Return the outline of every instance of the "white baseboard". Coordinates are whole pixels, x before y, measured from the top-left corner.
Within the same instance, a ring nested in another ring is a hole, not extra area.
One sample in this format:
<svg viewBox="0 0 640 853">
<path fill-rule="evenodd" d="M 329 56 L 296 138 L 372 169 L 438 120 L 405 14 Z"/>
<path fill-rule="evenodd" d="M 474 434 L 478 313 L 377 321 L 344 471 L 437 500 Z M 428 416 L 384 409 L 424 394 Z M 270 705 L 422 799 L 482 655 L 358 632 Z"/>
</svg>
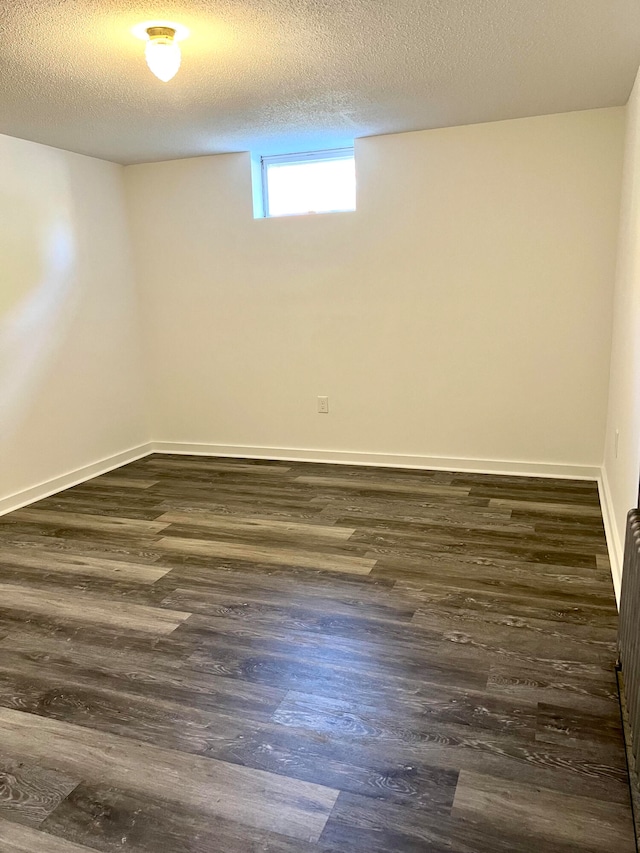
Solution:
<svg viewBox="0 0 640 853">
<path fill-rule="evenodd" d="M 146 443 L 74 470 L 4 498 L 0 499 L 0 516 L 52 495 L 90 479 L 148 455 L 152 452 L 151 444 Z"/>
<path fill-rule="evenodd" d="M 152 442 L 152 451 L 157 453 L 247 458 L 286 461 L 299 461 L 382 467 L 393 467 L 451 471 L 465 473 L 479 473 L 591 480 L 597 481 L 601 473 L 599 467 L 593 466 L 512 461 L 471 459 L 330 450 L 301 449 L 172 442 Z"/>
<path fill-rule="evenodd" d="M 0 500 L 0 516 L 13 511 L 153 453 L 263 459 L 267 460 L 300 461 L 380 467 L 389 467 L 522 476 L 595 480 L 598 484 L 616 597 L 619 603 L 622 571 L 622 550 L 615 525 L 610 493 L 605 470 L 595 466 L 439 457 L 326 450 L 279 448 L 174 442 L 150 442 L 98 461 L 4 498 Z"/>
<path fill-rule="evenodd" d="M 612 499 L 606 471 L 603 466 L 598 481 L 599 493 L 608 550 L 615 593 L 618 606 L 619 608 L 620 602 L 624 551 L 618 533 Z"/>
<path fill-rule="evenodd" d="M 480 473 L 577 479 L 601 481 L 601 471 L 598 467 L 555 464 L 455 458 L 324 450 L 279 448 L 174 442 L 149 442 L 87 465 L 0 499 L 0 516 L 13 511 L 153 453 L 212 456 L 289 461 L 300 461 L 380 467 L 395 467 L 425 470 L 441 470 L 468 473 Z"/>
</svg>

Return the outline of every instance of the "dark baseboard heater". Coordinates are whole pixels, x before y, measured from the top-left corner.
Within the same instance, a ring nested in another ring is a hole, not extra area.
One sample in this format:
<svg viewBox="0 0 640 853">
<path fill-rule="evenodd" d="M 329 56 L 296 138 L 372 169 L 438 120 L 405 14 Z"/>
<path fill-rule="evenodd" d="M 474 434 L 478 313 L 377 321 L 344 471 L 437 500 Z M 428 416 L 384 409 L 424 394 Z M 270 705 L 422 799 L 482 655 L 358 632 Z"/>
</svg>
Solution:
<svg viewBox="0 0 640 853">
<path fill-rule="evenodd" d="M 629 511 L 627 522 L 619 618 L 617 675 L 630 781 L 631 795 L 636 833 L 636 844 L 640 836 L 640 508 Z"/>
</svg>

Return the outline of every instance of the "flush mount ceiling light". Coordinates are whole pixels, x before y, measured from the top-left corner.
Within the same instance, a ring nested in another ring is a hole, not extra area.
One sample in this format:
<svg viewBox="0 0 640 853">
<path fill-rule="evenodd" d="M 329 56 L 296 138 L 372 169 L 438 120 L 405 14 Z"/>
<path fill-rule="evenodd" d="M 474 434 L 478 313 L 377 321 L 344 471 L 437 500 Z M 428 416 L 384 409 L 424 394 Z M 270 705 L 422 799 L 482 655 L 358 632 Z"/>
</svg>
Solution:
<svg viewBox="0 0 640 853">
<path fill-rule="evenodd" d="M 178 42 L 184 39 L 190 34 L 186 27 L 177 24 L 161 21 L 154 21 L 140 24 L 133 29 L 133 34 L 137 37 L 146 41 L 145 55 L 148 66 L 154 75 L 164 82 L 171 80 L 176 74 L 179 69 L 181 61 L 181 52 Z"/>
</svg>

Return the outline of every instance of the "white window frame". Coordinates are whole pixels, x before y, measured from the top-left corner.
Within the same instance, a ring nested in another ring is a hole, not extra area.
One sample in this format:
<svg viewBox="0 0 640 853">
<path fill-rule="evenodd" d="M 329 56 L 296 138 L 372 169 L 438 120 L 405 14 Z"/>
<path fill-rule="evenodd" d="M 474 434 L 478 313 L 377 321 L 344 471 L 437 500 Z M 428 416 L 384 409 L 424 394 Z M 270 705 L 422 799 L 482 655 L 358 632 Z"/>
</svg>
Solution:
<svg viewBox="0 0 640 853">
<path fill-rule="evenodd" d="M 288 216 L 296 216 L 305 214 L 280 214 L 273 216 L 269 213 L 268 166 L 275 164 L 297 165 L 307 162 L 328 162 L 351 159 L 355 159 L 355 151 L 353 147 L 303 153 L 266 156 L 261 157 L 262 197 L 264 218 L 282 218 Z M 336 212 L 348 212 L 346 211 L 325 211 L 325 213 Z"/>
</svg>

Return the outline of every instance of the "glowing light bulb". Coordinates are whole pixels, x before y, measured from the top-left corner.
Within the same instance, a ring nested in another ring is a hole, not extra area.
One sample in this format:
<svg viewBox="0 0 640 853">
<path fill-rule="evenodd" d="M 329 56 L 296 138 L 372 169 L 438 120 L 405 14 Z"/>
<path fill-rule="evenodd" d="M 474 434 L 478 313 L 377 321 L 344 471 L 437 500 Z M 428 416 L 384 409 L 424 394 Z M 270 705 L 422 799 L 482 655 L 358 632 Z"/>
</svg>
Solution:
<svg viewBox="0 0 640 853">
<path fill-rule="evenodd" d="M 140 24 L 133 28 L 133 34 L 137 37 L 146 41 L 145 54 L 147 64 L 152 73 L 162 81 L 167 82 L 175 76 L 181 65 L 181 52 L 178 42 L 189 35 L 189 31 L 181 25 L 158 21 Z"/>
<path fill-rule="evenodd" d="M 153 35 L 153 29 L 161 30 L 169 28 L 152 28 L 145 49 L 145 55 L 148 66 L 152 73 L 162 81 L 167 82 L 175 76 L 181 64 L 181 53 L 179 45 L 174 40 L 174 34 L 172 30 L 170 35 Z"/>
</svg>

